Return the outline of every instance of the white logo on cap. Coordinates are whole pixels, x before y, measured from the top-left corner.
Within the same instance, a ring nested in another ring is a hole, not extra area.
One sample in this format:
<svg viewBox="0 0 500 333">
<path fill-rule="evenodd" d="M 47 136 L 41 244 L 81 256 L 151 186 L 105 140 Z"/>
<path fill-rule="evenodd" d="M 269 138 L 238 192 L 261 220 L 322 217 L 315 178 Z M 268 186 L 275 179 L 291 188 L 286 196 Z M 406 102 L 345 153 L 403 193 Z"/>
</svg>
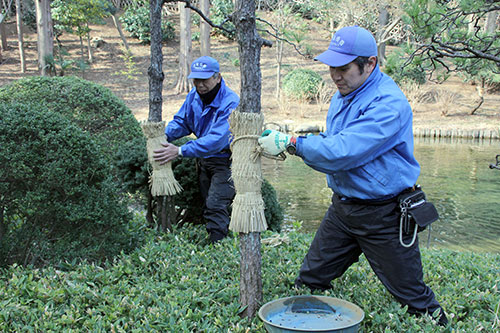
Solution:
<svg viewBox="0 0 500 333">
<path fill-rule="evenodd" d="M 334 46 L 338 47 L 342 47 L 344 45 L 345 41 L 339 36 L 337 36 L 334 40 L 332 44 L 334 44 Z"/>
<path fill-rule="evenodd" d="M 203 70 L 207 68 L 209 66 L 205 63 L 195 63 L 193 66 L 194 69 L 199 70 Z"/>
</svg>

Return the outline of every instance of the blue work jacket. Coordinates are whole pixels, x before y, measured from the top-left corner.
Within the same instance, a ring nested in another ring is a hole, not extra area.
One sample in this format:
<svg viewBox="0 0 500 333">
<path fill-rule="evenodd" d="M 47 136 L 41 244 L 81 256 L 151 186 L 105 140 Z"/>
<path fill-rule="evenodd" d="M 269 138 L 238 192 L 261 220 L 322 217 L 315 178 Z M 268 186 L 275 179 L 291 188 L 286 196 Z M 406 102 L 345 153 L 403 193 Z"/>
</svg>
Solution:
<svg viewBox="0 0 500 333">
<path fill-rule="evenodd" d="M 165 130 L 168 142 L 171 142 L 179 138 L 192 134 L 196 135 L 196 140 L 189 141 L 181 147 L 182 156 L 187 157 L 198 157 L 202 158 L 217 157 L 226 157 L 230 155 L 229 151 L 230 137 L 229 124 L 228 119 L 231 113 L 239 105 L 239 98 L 236 93 L 226 86 L 225 81 L 221 78 L 221 86 L 214 100 L 208 105 L 204 106 L 200 97 L 195 88 L 189 92 L 183 104 L 179 110 L 174 116 L 173 120 L 169 122 Z"/>
<path fill-rule="evenodd" d="M 297 138 L 297 155 L 301 157 L 307 165 L 327 175 L 328 186 L 339 196 L 364 200 L 381 200 L 393 197 L 405 189 L 414 186 L 420 173 L 420 167 L 413 154 L 414 148 L 412 126 L 412 110 L 404 94 L 390 77 L 380 71 L 378 64 L 365 82 L 358 89 L 343 97 L 338 91 L 332 98 L 327 117 L 326 132 L 315 136 L 301 137 Z"/>
</svg>

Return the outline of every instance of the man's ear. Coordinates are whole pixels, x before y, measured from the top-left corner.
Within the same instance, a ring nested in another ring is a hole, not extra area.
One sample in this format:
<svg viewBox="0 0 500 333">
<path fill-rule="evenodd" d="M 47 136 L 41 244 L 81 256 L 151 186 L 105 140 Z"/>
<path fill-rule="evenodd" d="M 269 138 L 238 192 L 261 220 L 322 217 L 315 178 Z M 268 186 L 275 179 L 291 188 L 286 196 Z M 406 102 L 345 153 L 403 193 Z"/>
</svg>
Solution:
<svg viewBox="0 0 500 333">
<path fill-rule="evenodd" d="M 377 61 L 377 57 L 373 56 L 370 56 L 368 59 L 368 63 L 367 65 L 369 66 L 369 70 L 370 72 L 373 71 L 373 70 L 376 66 L 378 59 Z"/>
</svg>

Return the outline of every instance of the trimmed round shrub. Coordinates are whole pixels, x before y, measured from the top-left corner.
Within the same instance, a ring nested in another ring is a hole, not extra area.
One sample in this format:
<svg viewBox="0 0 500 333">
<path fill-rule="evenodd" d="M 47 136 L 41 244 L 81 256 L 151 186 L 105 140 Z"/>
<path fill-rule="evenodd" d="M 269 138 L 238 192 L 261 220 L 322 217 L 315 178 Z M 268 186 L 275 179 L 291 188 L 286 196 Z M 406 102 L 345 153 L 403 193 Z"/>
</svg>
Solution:
<svg viewBox="0 0 500 333">
<path fill-rule="evenodd" d="M 19 80 L 0 88 L 0 103 L 18 102 L 24 104 L 39 104 L 44 106 L 52 112 L 61 115 L 94 138 L 102 151 L 103 156 L 113 168 L 112 172 L 115 177 L 122 177 L 116 179 L 118 183 L 130 183 L 136 175 L 136 166 L 126 164 L 123 160 L 119 160 L 119 155 L 132 156 L 136 150 L 146 151 L 146 141 L 139 124 L 129 108 L 107 88 L 74 76 L 66 76 L 64 77 L 31 77 Z M 130 145 L 132 141 L 134 145 Z"/>
<path fill-rule="evenodd" d="M 83 130 L 58 111 L 55 111 L 40 103 L 5 103 L 0 103 L 0 147 L 0 200 L 2 235 L 0 250 L 0 261 L 2 265 L 14 263 L 38 265 L 80 259 L 99 261 L 134 247 L 137 239 L 129 229 L 129 223 L 132 218 L 125 203 L 121 199 L 115 183 L 111 181 L 112 168 L 92 133 Z"/>
<path fill-rule="evenodd" d="M 311 70 L 307 69 L 295 69 L 287 74 L 284 78 L 282 87 L 283 91 L 287 96 L 302 100 L 311 100 L 315 98 L 318 94 L 320 86 L 322 82 L 321 76 L 317 73 Z"/>
</svg>

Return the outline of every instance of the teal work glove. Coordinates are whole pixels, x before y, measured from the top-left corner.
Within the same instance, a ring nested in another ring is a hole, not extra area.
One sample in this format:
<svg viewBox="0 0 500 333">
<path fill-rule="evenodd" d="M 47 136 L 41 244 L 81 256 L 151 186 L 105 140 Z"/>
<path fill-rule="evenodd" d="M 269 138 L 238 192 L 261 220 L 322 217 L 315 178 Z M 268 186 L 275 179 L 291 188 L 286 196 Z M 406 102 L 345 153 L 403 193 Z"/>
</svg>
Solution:
<svg viewBox="0 0 500 333">
<path fill-rule="evenodd" d="M 289 143 L 292 136 L 283 133 L 278 131 L 268 129 L 263 132 L 258 140 L 258 144 L 262 147 L 265 152 L 271 155 L 277 155 L 285 151 L 287 144 Z"/>
</svg>

